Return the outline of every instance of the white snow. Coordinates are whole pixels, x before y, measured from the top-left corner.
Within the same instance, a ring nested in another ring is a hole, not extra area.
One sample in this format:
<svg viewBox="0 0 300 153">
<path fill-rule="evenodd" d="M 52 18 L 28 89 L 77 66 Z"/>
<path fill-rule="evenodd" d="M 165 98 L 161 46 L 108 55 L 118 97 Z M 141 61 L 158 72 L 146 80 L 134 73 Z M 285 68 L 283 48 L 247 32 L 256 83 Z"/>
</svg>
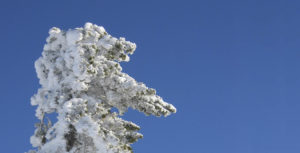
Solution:
<svg viewBox="0 0 300 153">
<path fill-rule="evenodd" d="M 142 83 L 138 82 L 127 74 L 122 72 L 122 68 L 119 63 L 129 61 L 129 55 L 135 51 L 136 47 L 134 43 L 127 41 L 122 37 L 118 39 L 108 34 L 103 27 L 95 25 L 91 23 L 86 23 L 84 28 L 79 28 L 63 31 L 55 27 L 51 29 L 41 57 L 35 63 L 37 75 L 40 80 L 41 87 L 35 95 L 31 99 L 31 104 L 37 106 L 36 115 L 41 121 L 38 125 L 34 135 L 30 140 L 33 146 L 38 148 L 37 153 L 58 153 L 71 152 L 105 153 L 116 152 L 125 153 L 130 152 L 130 145 L 143 136 L 138 131 L 139 127 L 133 123 L 124 120 L 119 117 L 130 107 L 146 114 L 147 115 L 166 116 L 176 112 L 176 108 L 170 104 L 163 101 L 163 99 L 156 94 L 155 90 L 147 87 Z M 53 112 L 58 113 L 58 121 L 53 125 L 48 125 L 44 124 L 44 116 Z M 113 107 L 118 109 L 121 114 L 117 114 L 110 111 Z"/>
</svg>

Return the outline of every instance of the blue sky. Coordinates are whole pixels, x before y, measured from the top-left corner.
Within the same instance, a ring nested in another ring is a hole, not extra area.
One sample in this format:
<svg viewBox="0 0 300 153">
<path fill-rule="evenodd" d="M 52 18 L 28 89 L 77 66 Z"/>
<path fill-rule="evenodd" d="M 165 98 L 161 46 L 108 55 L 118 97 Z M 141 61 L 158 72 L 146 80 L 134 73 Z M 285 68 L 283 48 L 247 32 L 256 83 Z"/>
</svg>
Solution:
<svg viewBox="0 0 300 153">
<path fill-rule="evenodd" d="M 130 62 L 122 64 L 124 71 L 136 79 L 145 83 L 150 87 L 156 88 L 159 95 L 177 107 L 178 112 L 166 118 L 147 117 L 138 112 L 131 110 L 123 117 L 140 125 L 144 138 L 133 145 L 135 153 L 300 153 L 300 147 L 300 47 L 300 1 L 296 0 L 205 0 L 153 0 L 149 1 L 133 0 L 89 0 L 85 1 L 73 0 L 54 0 L 50 1 L 32 0 L 0 0 L 1 37 L 0 84 L 1 101 L 0 114 L 0 135 L 1 153 L 20 153 L 30 149 L 29 137 L 34 133 L 34 123 L 38 121 L 34 115 L 35 107 L 30 106 L 30 98 L 37 90 L 39 86 L 34 67 L 34 62 L 41 54 L 49 28 L 54 26 L 65 29 L 83 26 L 87 21 L 103 26 L 112 35 L 117 37 L 124 36 L 128 40 L 136 43 L 138 47 Z"/>
</svg>

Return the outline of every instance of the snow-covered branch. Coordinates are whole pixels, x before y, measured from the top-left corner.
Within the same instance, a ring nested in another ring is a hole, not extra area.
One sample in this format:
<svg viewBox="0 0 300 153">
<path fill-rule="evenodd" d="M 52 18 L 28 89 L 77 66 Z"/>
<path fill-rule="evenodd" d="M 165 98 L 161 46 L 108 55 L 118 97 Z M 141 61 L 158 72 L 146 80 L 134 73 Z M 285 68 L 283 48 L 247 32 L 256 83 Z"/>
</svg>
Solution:
<svg viewBox="0 0 300 153">
<path fill-rule="evenodd" d="M 83 28 L 71 29 L 67 31 L 63 31 L 58 28 L 54 28 L 50 29 L 48 38 L 41 57 L 34 63 L 41 86 L 37 93 L 31 99 L 31 105 L 37 105 L 36 116 L 42 121 L 37 124 L 35 133 L 31 138 L 31 144 L 39 150 L 30 152 L 47 153 L 113 153 L 118 152 L 123 153 L 132 152 L 130 145 L 143 135 L 137 132 L 141 127 L 131 122 L 123 120 L 119 117 L 130 107 L 146 114 L 147 115 L 166 116 L 176 112 L 176 108 L 171 104 L 164 102 L 162 98 L 156 95 L 156 91 L 122 72 L 122 68 L 118 62 L 129 62 L 129 55 L 134 53 L 136 46 L 134 43 L 127 41 L 123 37 L 118 39 L 108 34 L 103 27 L 95 25 L 87 22 Z M 44 123 L 44 114 L 58 113 L 58 120 L 54 125 Z M 111 108 L 117 108 L 119 113 L 112 112 Z"/>
</svg>

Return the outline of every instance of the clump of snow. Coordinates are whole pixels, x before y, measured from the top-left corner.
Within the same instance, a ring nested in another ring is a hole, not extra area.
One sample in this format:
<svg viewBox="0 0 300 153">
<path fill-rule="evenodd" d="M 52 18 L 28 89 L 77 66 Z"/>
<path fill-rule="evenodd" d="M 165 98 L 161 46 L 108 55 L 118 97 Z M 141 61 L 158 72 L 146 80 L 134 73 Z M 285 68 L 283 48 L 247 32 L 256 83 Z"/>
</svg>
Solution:
<svg viewBox="0 0 300 153">
<path fill-rule="evenodd" d="M 122 37 L 118 39 L 108 34 L 103 27 L 95 25 L 91 23 L 86 23 L 84 28 L 79 28 L 63 31 L 55 27 L 51 29 L 41 57 L 34 63 L 41 86 L 37 93 L 31 99 L 31 104 L 37 106 L 36 115 L 42 122 L 36 124 L 35 134 L 30 139 L 33 146 L 38 148 L 37 153 L 62 153 L 66 152 L 75 153 L 81 152 L 90 153 L 124 153 L 131 152 L 130 144 L 143 137 L 137 131 L 141 128 L 134 123 L 124 120 L 119 117 L 130 107 L 146 114 L 146 115 L 167 116 L 177 111 L 174 106 L 163 101 L 163 99 L 157 95 L 155 90 L 146 86 L 123 72 L 119 62 L 126 62 L 130 60 L 129 55 L 133 54 L 136 48 L 135 44 L 126 40 Z M 58 113 L 58 121 L 53 125 L 49 122 L 48 124 L 44 123 L 44 116 L 53 112 Z M 119 109 L 119 114 L 111 111 L 112 107 Z"/>
</svg>

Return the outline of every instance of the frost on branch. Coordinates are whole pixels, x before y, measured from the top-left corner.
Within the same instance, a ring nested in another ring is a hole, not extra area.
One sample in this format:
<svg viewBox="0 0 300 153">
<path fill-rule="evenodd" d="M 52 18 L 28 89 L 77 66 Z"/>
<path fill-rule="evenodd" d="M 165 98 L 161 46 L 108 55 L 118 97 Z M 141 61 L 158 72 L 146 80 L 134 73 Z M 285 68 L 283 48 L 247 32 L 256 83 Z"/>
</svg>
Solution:
<svg viewBox="0 0 300 153">
<path fill-rule="evenodd" d="M 37 105 L 36 116 L 42 121 L 36 124 L 35 134 L 30 139 L 33 146 L 39 148 L 29 152 L 48 153 L 123 153 L 132 152 L 130 145 L 143 136 L 137 132 L 141 127 L 129 121 L 124 120 L 119 117 L 130 107 L 146 114 L 147 115 L 166 116 L 176 112 L 176 107 L 163 101 L 161 97 L 157 96 L 155 90 L 147 87 L 142 83 L 138 82 L 127 74 L 122 72 L 122 68 L 118 62 L 129 61 L 129 55 L 135 51 L 136 45 L 126 40 L 122 37 L 118 39 L 108 34 L 103 27 L 88 23 L 82 28 L 77 28 L 66 31 L 62 31 L 58 28 L 54 28 L 50 29 L 48 38 L 41 57 L 34 63 L 41 86 L 37 93 L 31 99 L 31 105 Z M 50 121 L 46 124 L 44 120 L 44 116 L 51 113 L 58 113 L 58 121 L 52 125 Z M 117 108 L 119 113 L 110 111 L 113 108 Z"/>
</svg>

